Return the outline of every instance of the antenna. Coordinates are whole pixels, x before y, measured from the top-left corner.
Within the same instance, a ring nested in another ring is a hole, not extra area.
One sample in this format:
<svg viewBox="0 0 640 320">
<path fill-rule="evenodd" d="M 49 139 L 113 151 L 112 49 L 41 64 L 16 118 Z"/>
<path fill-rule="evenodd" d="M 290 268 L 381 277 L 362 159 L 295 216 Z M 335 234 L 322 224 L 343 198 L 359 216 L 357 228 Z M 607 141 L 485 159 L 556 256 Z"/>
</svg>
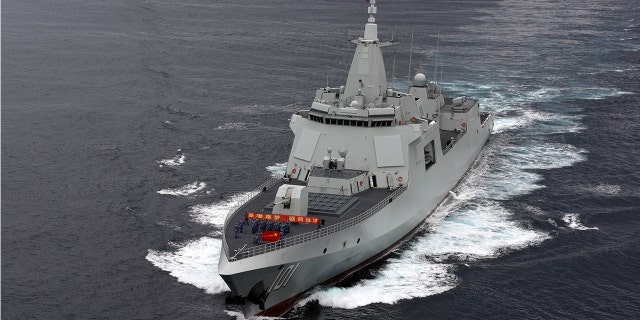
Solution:
<svg viewBox="0 0 640 320">
<path fill-rule="evenodd" d="M 439 28 L 438 32 L 436 48 L 435 56 L 434 71 L 434 81 L 436 85 L 436 90 L 441 91 L 438 86 L 437 75 L 438 57 L 438 53 L 440 37 L 440 30 Z M 439 105 L 438 108 L 438 117 L 441 113 L 441 105 Z M 442 83 L 442 68 L 440 68 L 440 79 Z"/>
<path fill-rule="evenodd" d="M 436 48 L 435 56 L 434 71 L 434 82 L 438 83 L 437 78 L 437 74 L 438 56 L 438 52 L 440 36 L 440 31 L 439 29 L 438 34 Z M 442 78 L 442 75 L 441 76 Z"/>
<path fill-rule="evenodd" d="M 392 73 L 392 77 L 391 88 L 394 88 L 395 74 L 396 55 L 397 51 L 397 46 L 395 46 L 393 56 Z M 394 42 L 394 35 L 392 30 L 392 33 L 391 42 Z"/>
<path fill-rule="evenodd" d="M 425 68 L 424 68 L 426 64 L 427 63 L 424 63 L 422 59 L 421 57 L 419 65 L 418 72 L 422 72 Z"/>
<path fill-rule="evenodd" d="M 369 17 L 368 22 L 371 23 L 375 23 L 375 18 L 374 16 L 377 12 L 377 7 L 375 6 L 376 2 L 376 0 L 368 0 L 369 3 L 370 1 L 370 6 L 368 9 Z"/>
<path fill-rule="evenodd" d="M 408 80 L 410 84 L 411 82 L 411 66 L 412 52 L 414 37 L 414 33 L 415 29 L 412 30 L 411 39 L 410 51 L 409 62 L 409 69 Z"/>
</svg>

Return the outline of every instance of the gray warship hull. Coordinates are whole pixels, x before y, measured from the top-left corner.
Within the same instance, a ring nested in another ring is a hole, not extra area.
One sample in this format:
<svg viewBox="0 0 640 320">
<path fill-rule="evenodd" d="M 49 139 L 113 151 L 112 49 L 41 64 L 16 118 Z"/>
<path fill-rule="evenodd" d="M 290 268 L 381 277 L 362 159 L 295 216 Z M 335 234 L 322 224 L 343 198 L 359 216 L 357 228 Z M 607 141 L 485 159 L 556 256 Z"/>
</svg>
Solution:
<svg viewBox="0 0 640 320">
<path fill-rule="evenodd" d="M 392 44 L 378 41 L 374 16 L 376 12 L 375 0 L 370 0 L 369 17 L 363 37 L 353 41 L 357 46 L 346 85 L 335 88 L 326 87 L 318 90 L 310 108 L 295 113 L 290 120 L 290 126 L 295 136 L 284 177 L 267 181 L 229 213 L 225 222 L 218 271 L 231 290 L 235 301 L 241 304 L 245 316 L 259 315 L 276 316 L 283 314 L 307 291 L 317 285 L 332 283 L 383 257 L 415 233 L 472 166 L 490 136 L 493 126 L 493 114 L 480 111 L 478 100 L 462 97 L 446 99 L 436 82 L 428 83 L 424 74 L 417 74 L 407 94 L 388 87 L 380 48 Z M 280 219 L 288 216 L 293 222 L 290 233 Z M 259 240 L 266 232 L 278 236 L 263 243 Z M 320 225 L 303 223 L 307 221 L 322 221 Z"/>
<path fill-rule="evenodd" d="M 258 283 L 262 282 L 266 293 L 262 306 L 247 300 L 242 308 L 245 315 L 255 315 L 278 316 L 287 311 L 303 293 L 317 285 L 334 283 L 363 267 L 381 258 L 411 236 L 433 212 L 471 167 L 490 135 L 493 125 L 493 118 L 489 116 L 477 130 L 483 134 L 463 136 L 458 143 L 467 147 L 453 148 L 443 156 L 443 160 L 436 163 L 432 169 L 422 173 L 419 167 L 414 169 L 425 176 L 411 181 L 404 190 L 398 188 L 397 198 L 390 194 L 392 201 L 384 200 L 387 204 L 379 211 L 357 224 L 306 242 L 239 260 L 231 261 L 222 253 L 219 265 L 219 272 L 236 295 L 248 297 L 252 288 Z"/>
</svg>

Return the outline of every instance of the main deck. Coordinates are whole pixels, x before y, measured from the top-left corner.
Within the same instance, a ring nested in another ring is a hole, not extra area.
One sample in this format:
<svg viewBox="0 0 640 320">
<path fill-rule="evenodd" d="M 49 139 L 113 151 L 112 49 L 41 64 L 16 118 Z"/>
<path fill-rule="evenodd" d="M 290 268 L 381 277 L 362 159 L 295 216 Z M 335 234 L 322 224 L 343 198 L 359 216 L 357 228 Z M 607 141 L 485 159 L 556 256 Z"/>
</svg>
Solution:
<svg viewBox="0 0 640 320">
<path fill-rule="evenodd" d="M 319 218 L 322 224 L 314 224 L 292 223 L 288 233 L 277 242 L 256 244 L 252 233 L 251 222 L 245 219 L 246 212 L 277 213 L 271 212 L 276 194 L 279 187 L 286 183 L 290 184 L 305 185 L 302 181 L 296 180 L 280 179 L 274 183 L 266 183 L 258 189 L 256 195 L 233 211 L 227 219 L 224 228 L 224 248 L 231 259 L 240 259 L 274 250 L 307 240 L 303 235 L 312 235 L 316 237 L 322 234 L 335 232 L 345 226 L 344 222 L 351 221 L 358 217 L 363 219 L 374 213 L 397 197 L 407 187 L 403 187 L 393 190 L 389 189 L 371 188 L 351 196 L 334 195 L 321 193 L 309 193 L 309 203 L 308 216 Z M 239 223 L 243 223 L 243 230 L 236 235 L 234 228 Z"/>
</svg>

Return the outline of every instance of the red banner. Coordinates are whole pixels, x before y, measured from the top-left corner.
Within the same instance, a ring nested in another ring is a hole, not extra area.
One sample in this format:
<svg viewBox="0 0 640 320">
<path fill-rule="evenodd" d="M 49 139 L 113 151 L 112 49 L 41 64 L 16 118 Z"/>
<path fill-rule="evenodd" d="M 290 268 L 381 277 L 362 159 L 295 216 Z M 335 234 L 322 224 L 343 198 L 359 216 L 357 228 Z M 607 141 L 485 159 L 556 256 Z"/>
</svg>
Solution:
<svg viewBox="0 0 640 320">
<path fill-rule="evenodd" d="M 250 212 L 246 212 L 246 216 L 248 219 L 271 220 L 284 222 L 289 221 L 292 223 L 318 224 L 322 221 L 317 217 L 305 216 L 294 215 L 278 214 L 268 213 Z"/>
<path fill-rule="evenodd" d="M 272 242 L 278 241 L 280 238 L 280 232 L 276 231 L 262 231 L 261 234 L 261 241 L 265 241 Z"/>
</svg>

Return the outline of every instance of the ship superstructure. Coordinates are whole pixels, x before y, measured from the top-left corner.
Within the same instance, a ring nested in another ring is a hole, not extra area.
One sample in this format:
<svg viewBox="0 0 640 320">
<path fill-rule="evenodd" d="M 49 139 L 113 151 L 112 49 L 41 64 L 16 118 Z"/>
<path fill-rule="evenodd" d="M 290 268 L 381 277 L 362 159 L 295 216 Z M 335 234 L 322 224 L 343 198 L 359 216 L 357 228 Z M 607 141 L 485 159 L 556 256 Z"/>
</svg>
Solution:
<svg viewBox="0 0 640 320">
<path fill-rule="evenodd" d="M 320 88 L 309 108 L 295 113 L 290 120 L 290 126 L 295 136 L 284 177 L 271 179 L 256 189 L 228 215 L 224 225 L 222 250 L 218 270 L 246 315 L 280 315 L 287 311 L 300 296 L 315 285 L 335 282 L 382 257 L 413 234 L 449 193 L 471 166 L 489 137 L 493 127 L 493 114 L 480 111 L 479 100 L 462 97 L 446 99 L 438 84 L 428 81 L 424 74 L 416 74 L 407 93 L 388 87 L 381 48 L 393 43 L 379 41 L 375 19 L 377 1 L 371 0 L 368 8 L 370 16 L 365 26 L 364 36 L 353 41 L 357 46 L 345 86 Z"/>
</svg>

